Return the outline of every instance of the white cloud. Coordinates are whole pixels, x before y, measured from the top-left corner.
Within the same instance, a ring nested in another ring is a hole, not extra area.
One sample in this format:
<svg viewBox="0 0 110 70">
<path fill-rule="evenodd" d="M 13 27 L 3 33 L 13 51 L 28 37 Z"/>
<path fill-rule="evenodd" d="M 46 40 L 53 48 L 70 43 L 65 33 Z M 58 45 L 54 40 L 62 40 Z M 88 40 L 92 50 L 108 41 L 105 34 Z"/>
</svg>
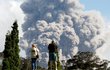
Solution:
<svg viewBox="0 0 110 70">
<path fill-rule="evenodd" d="M 81 4 L 80 4 L 79 0 L 29 0 L 25 2 L 20 6 L 26 15 L 25 18 L 26 18 L 24 24 L 23 23 L 24 38 L 23 36 L 24 40 L 26 40 L 27 40 L 28 44 L 31 44 L 34 43 L 38 44 L 38 46 L 41 52 L 42 59 L 40 60 L 41 65 L 45 67 L 47 66 L 41 63 L 45 60 L 45 64 L 49 61 L 44 59 L 45 58 L 49 58 L 48 57 L 48 55 L 47 55 L 48 51 L 47 47 L 51 40 L 52 38 L 56 42 L 58 46 L 61 50 L 62 55 L 60 57 L 67 59 L 72 57 L 77 51 L 90 51 L 95 52 L 97 48 L 98 48 L 102 47 L 105 42 L 102 36 L 102 35 L 104 28 L 104 23 L 105 23 L 100 12 L 96 11 L 84 11 L 84 6 Z M 29 51 L 26 49 L 27 56 L 29 56 Z M 29 49 L 30 47 L 30 45 L 29 45 L 28 46 Z M 25 45 L 26 41 L 24 42 L 24 43 Z M 44 54 L 46 57 L 45 56 L 44 58 Z M 23 42 L 22 43 L 23 45 Z M 26 47 L 27 48 L 27 45 Z"/>
<path fill-rule="evenodd" d="M 97 56 L 98 54 L 101 59 L 105 59 L 110 60 L 110 56 L 109 58 L 110 54 L 109 55 L 110 51 L 110 22 L 108 18 L 106 17 L 104 17 L 104 19 L 106 23 L 105 24 L 105 28 L 102 34 L 103 39 L 104 37 L 105 43 L 101 48 L 97 49 Z"/>
<path fill-rule="evenodd" d="M 11 27 L 14 21 L 17 20 L 19 25 L 20 35 L 21 37 L 22 35 L 21 23 L 23 23 L 23 18 L 24 16 L 22 10 L 20 8 L 21 1 L 17 2 L 19 1 L 11 0 L 0 0 L 0 10 L 1 8 L 0 13 L 0 33 L 1 31 L 0 36 L 0 44 L 1 42 L 0 47 L 0 51 L 3 51 L 4 47 L 5 40 L 5 36 L 9 29 L 10 31 L 11 29 Z"/>
</svg>

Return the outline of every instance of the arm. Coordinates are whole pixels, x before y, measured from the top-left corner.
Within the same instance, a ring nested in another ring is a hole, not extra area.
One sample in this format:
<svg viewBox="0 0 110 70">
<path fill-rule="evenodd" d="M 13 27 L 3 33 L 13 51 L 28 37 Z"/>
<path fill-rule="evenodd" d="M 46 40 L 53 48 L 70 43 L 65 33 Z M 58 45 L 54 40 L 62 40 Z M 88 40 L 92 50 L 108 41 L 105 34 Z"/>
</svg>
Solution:
<svg viewBox="0 0 110 70">
<path fill-rule="evenodd" d="M 37 47 L 36 50 L 37 54 L 39 54 L 39 49 Z"/>
<path fill-rule="evenodd" d="M 38 60 L 39 56 L 39 50 L 40 49 L 36 48 L 36 57 Z"/>
</svg>

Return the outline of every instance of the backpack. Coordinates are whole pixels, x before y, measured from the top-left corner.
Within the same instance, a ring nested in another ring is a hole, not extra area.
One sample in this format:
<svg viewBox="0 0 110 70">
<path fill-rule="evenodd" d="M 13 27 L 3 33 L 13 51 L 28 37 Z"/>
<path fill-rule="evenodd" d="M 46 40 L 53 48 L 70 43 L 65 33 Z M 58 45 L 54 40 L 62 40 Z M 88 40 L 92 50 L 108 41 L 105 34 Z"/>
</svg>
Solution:
<svg viewBox="0 0 110 70">
<path fill-rule="evenodd" d="M 37 52 L 36 59 L 40 58 L 39 57 L 38 50 Z"/>
</svg>

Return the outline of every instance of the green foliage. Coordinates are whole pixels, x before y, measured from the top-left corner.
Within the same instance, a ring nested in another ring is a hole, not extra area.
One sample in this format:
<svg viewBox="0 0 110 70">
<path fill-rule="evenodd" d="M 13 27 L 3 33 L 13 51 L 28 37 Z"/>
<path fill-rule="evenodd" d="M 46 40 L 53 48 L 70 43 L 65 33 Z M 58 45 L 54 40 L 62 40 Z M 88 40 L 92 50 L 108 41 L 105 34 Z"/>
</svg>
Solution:
<svg viewBox="0 0 110 70">
<path fill-rule="evenodd" d="M 31 70 L 32 69 L 31 66 L 31 59 L 28 59 L 22 58 L 21 63 L 21 70 Z"/>
<path fill-rule="evenodd" d="M 58 69 L 56 70 L 62 70 L 62 67 L 60 61 L 58 59 L 57 63 L 57 67 Z"/>
<path fill-rule="evenodd" d="M 2 66 L 0 64 L 0 70 L 2 70 Z"/>
<path fill-rule="evenodd" d="M 3 52 L 4 53 L 4 57 L 2 70 L 20 70 L 20 60 L 19 53 L 20 49 L 19 51 L 19 44 L 18 46 L 19 40 L 19 34 L 17 22 L 15 21 L 12 27 L 12 29 L 11 33 L 9 33 L 11 32 L 7 33 L 5 43 L 5 48 Z"/>
<path fill-rule="evenodd" d="M 10 70 L 10 64 L 8 60 L 8 58 L 6 58 L 5 60 L 4 58 L 2 70 Z"/>
<path fill-rule="evenodd" d="M 61 64 L 59 60 L 59 52 L 56 52 L 58 60 L 57 58 L 57 70 L 62 70 L 62 68 Z"/>
<path fill-rule="evenodd" d="M 66 65 L 67 70 L 71 70 L 75 69 L 75 70 L 79 69 L 84 70 L 95 70 L 93 69 L 98 70 L 107 70 L 108 61 L 106 60 L 100 60 L 100 58 L 99 57 L 94 54 L 96 53 L 88 52 L 78 52 L 78 54 L 73 57 L 73 58 L 68 60 L 67 63 L 67 67 Z"/>
</svg>

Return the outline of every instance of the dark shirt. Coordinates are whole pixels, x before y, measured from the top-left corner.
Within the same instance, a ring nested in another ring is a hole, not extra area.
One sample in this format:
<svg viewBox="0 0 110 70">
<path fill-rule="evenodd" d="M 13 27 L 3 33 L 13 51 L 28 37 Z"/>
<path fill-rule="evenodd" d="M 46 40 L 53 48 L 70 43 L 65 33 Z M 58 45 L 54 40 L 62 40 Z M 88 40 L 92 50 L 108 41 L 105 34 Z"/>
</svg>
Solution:
<svg viewBox="0 0 110 70">
<path fill-rule="evenodd" d="M 56 52 L 57 48 L 57 45 L 53 43 L 51 43 L 51 45 L 50 43 L 48 47 L 49 53 L 51 53 Z"/>
</svg>

